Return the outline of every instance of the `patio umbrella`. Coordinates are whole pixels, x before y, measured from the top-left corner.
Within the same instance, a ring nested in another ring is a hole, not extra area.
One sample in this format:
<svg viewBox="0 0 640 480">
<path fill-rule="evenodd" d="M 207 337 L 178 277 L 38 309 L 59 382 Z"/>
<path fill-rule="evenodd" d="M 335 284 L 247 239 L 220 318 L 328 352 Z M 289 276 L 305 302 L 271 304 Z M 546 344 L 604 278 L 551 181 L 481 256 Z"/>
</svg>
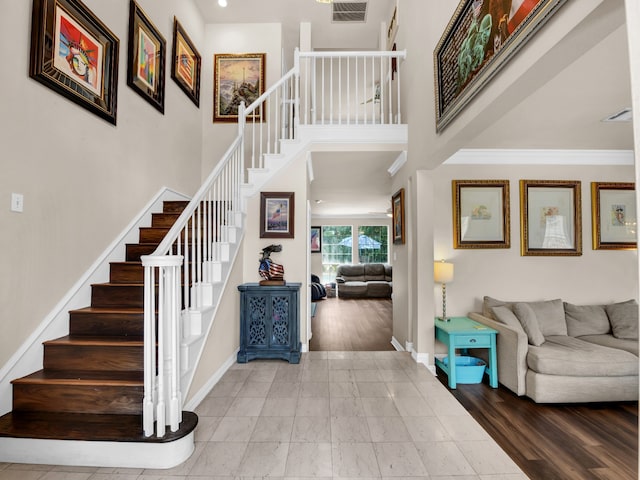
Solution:
<svg viewBox="0 0 640 480">
<path fill-rule="evenodd" d="M 358 238 L 358 249 L 381 249 L 381 243 L 364 234 L 360 234 Z M 339 244 L 340 245 L 352 247 L 352 237 L 347 237 L 340 241 Z"/>
</svg>

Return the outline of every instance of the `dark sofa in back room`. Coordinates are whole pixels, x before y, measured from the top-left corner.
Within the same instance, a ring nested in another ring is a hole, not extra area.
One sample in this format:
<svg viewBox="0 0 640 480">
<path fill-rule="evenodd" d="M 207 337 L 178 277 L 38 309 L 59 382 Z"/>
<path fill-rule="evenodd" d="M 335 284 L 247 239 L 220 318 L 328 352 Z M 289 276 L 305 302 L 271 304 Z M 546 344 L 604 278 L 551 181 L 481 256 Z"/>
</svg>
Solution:
<svg viewBox="0 0 640 480">
<path fill-rule="evenodd" d="M 392 290 L 392 266 L 380 263 L 367 263 L 369 264 L 343 265 L 338 266 L 336 273 L 336 279 L 338 294 L 338 298 L 391 298 Z"/>
</svg>

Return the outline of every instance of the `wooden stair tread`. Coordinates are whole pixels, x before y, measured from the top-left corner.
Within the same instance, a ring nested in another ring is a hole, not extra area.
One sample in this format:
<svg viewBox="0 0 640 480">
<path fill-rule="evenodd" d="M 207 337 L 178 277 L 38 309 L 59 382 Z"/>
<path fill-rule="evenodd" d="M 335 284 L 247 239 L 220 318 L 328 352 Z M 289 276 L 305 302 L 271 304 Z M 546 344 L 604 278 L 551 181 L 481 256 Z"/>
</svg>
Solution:
<svg viewBox="0 0 640 480">
<path fill-rule="evenodd" d="M 119 307 L 86 307 L 78 309 L 69 311 L 70 313 L 101 314 L 128 314 L 137 315 L 145 312 L 143 308 L 127 307 L 117 308 Z"/>
<path fill-rule="evenodd" d="M 142 426 L 142 416 L 138 415 L 55 413 L 43 412 L 10 412 L 0 418 L 0 437 L 92 441 L 137 442 L 152 443 L 165 443 L 174 441 L 184 437 L 194 430 L 198 422 L 196 413 L 183 411 L 183 420 L 177 432 L 172 432 L 167 428 L 165 437 L 159 438 L 153 436 L 145 438 Z"/>
<path fill-rule="evenodd" d="M 79 385 L 116 386 L 136 386 L 143 385 L 144 377 L 142 371 L 89 371 L 59 370 L 43 369 L 21 378 L 13 380 L 11 383 L 16 384 L 36 384 Z"/>
<path fill-rule="evenodd" d="M 143 337 L 135 336 L 99 336 L 77 335 L 68 335 L 52 340 L 43 342 L 44 345 L 65 345 L 88 346 L 143 346 L 144 342 Z"/>
</svg>

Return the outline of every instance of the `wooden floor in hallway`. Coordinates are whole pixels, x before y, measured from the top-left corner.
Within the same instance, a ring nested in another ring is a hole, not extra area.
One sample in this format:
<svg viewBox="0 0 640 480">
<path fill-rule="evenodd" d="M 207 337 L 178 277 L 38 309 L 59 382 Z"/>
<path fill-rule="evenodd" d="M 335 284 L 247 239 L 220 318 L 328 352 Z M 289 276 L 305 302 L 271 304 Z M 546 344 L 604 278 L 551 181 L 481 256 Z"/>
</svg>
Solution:
<svg viewBox="0 0 640 480">
<path fill-rule="evenodd" d="M 392 301 L 388 299 L 343 299 L 335 297 L 321 300 L 316 303 L 316 312 L 311 321 L 313 334 L 309 346 L 310 351 L 389 351 L 394 349 L 391 343 L 392 333 Z"/>
</svg>

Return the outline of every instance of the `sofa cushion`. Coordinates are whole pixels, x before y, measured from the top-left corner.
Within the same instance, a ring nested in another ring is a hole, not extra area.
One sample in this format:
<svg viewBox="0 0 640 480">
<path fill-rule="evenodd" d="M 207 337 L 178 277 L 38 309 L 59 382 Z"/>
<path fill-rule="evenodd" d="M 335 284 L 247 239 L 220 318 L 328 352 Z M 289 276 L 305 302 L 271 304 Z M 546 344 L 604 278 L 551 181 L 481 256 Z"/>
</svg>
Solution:
<svg viewBox="0 0 640 480">
<path fill-rule="evenodd" d="M 392 266 L 388 264 L 384 264 L 385 278 L 386 281 L 391 282 L 392 280 Z"/>
<path fill-rule="evenodd" d="M 494 320 L 498 320 L 493 314 L 492 309 L 496 307 L 501 307 L 503 306 L 511 310 L 512 310 L 514 302 L 507 302 L 493 298 L 488 296 L 483 296 L 483 307 L 482 312 L 483 316 L 485 316 Z"/>
<path fill-rule="evenodd" d="M 602 346 L 569 336 L 547 336 L 544 344 L 540 346 L 530 346 L 527 355 L 527 364 L 531 370 L 543 374 L 569 376 L 621 376 L 638 374 L 638 357 L 624 350 Z"/>
<path fill-rule="evenodd" d="M 527 335 L 528 343 L 532 345 L 539 346 L 545 342 L 545 338 L 542 333 L 537 316 L 532 307 L 527 303 L 521 302 L 515 304 L 513 307 L 513 311 L 515 315 L 520 322 Z"/>
<path fill-rule="evenodd" d="M 523 331 L 522 325 L 511 309 L 508 307 L 503 305 L 503 306 L 494 307 L 491 309 L 493 314 L 493 318 L 497 321 L 503 323 L 517 331 Z"/>
<path fill-rule="evenodd" d="M 385 272 L 383 264 L 364 264 L 364 275 L 366 281 L 385 281 Z"/>
<path fill-rule="evenodd" d="M 367 296 L 372 298 L 389 297 L 391 293 L 391 287 L 389 282 L 383 281 L 378 281 L 375 280 L 367 282 Z"/>
<path fill-rule="evenodd" d="M 348 281 L 338 285 L 338 294 L 340 297 L 347 296 L 358 296 L 362 297 L 366 296 L 367 290 L 367 282 L 355 281 Z"/>
<path fill-rule="evenodd" d="M 555 300 L 531 302 L 527 302 L 534 312 L 538 320 L 539 327 L 544 337 L 556 335 L 567 335 L 567 326 L 565 316 L 563 303 L 561 299 L 555 299 Z"/>
<path fill-rule="evenodd" d="M 612 334 L 603 334 L 599 335 L 588 335 L 579 337 L 578 339 L 608 347 L 616 348 L 627 351 L 636 355 L 637 357 L 639 354 L 639 345 L 637 339 L 623 339 L 614 337 Z"/>
<path fill-rule="evenodd" d="M 364 265 L 360 264 L 350 265 L 352 264 L 346 264 L 338 266 L 337 275 L 338 276 L 344 277 L 346 281 L 354 279 L 354 277 L 358 277 L 360 279 L 356 281 L 363 281 L 364 275 Z"/>
<path fill-rule="evenodd" d="M 619 303 L 607 305 L 605 309 L 611 324 L 613 336 L 617 338 L 628 339 L 638 339 L 638 307 L 636 303 L 622 302 L 624 303 Z"/>
<path fill-rule="evenodd" d="M 611 332 L 611 328 L 608 317 L 606 313 L 604 305 L 584 305 L 580 306 L 564 302 L 565 315 L 567 326 L 567 332 L 569 336 L 577 337 L 587 335 L 594 335 L 607 334 Z"/>
</svg>

